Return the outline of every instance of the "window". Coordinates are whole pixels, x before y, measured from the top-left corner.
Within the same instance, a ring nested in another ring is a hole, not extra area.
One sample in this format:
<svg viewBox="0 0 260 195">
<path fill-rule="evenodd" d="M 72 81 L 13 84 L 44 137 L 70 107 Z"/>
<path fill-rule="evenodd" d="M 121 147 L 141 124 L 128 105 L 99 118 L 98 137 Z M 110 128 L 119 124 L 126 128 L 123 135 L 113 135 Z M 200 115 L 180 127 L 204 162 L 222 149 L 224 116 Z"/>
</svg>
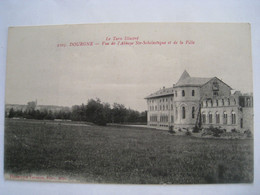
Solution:
<svg viewBox="0 0 260 195">
<path fill-rule="evenodd" d="M 213 95 L 215 96 L 218 96 L 218 91 L 213 91 Z"/>
<path fill-rule="evenodd" d="M 184 98 L 185 94 L 185 91 L 183 89 L 182 91 L 182 95 Z"/>
<path fill-rule="evenodd" d="M 234 105 L 236 105 L 236 99 L 234 99 Z"/>
<path fill-rule="evenodd" d="M 185 107 L 182 107 L 182 118 L 185 119 L 185 113 L 186 115 L 185 111 Z"/>
<path fill-rule="evenodd" d="M 232 124 L 236 124 L 236 115 L 234 111 L 232 111 Z"/>
<path fill-rule="evenodd" d="M 178 108 L 176 106 L 175 110 L 176 120 L 178 119 Z"/>
<path fill-rule="evenodd" d="M 218 112 L 216 112 L 216 123 L 219 124 L 220 122 L 220 116 Z"/>
<path fill-rule="evenodd" d="M 216 106 L 220 105 L 218 104 L 218 100 L 216 100 Z"/>
<path fill-rule="evenodd" d="M 172 124 L 174 121 L 174 117 L 175 116 L 171 115 L 171 120 Z"/>
<path fill-rule="evenodd" d="M 202 116 L 202 123 L 204 123 L 205 125 L 206 121 L 206 115 L 203 111 Z"/>
<path fill-rule="evenodd" d="M 228 97 L 228 105 L 230 105 L 230 99 Z"/>
<path fill-rule="evenodd" d="M 192 96 L 195 96 L 195 90 L 192 90 Z"/>
<path fill-rule="evenodd" d="M 222 99 L 222 104 L 224 107 L 224 99 Z"/>
<path fill-rule="evenodd" d="M 160 110 L 162 110 L 162 106 L 160 104 Z"/>
<path fill-rule="evenodd" d="M 208 102 L 206 100 L 206 107 L 208 107 Z"/>
<path fill-rule="evenodd" d="M 212 114 L 213 113 L 209 112 L 209 123 L 212 123 Z"/>
<path fill-rule="evenodd" d="M 247 98 L 247 105 L 248 107 L 251 106 L 250 103 L 251 105 L 250 98 Z"/>
<path fill-rule="evenodd" d="M 152 115 L 154 116 L 150 116 L 150 121 L 155 122 L 157 122 L 157 115 Z"/>
<path fill-rule="evenodd" d="M 157 110 L 157 106 L 155 106 L 155 110 Z"/>
<path fill-rule="evenodd" d="M 165 110 L 165 105 L 163 105 L 163 110 Z"/>
<path fill-rule="evenodd" d="M 171 101 L 173 101 L 173 98 L 171 98 Z"/>
<path fill-rule="evenodd" d="M 175 91 L 175 95 L 177 98 L 177 91 Z"/>
<path fill-rule="evenodd" d="M 195 107 L 192 107 L 192 118 L 195 118 Z"/>
<path fill-rule="evenodd" d="M 173 104 L 171 104 L 171 110 L 173 110 Z"/>
<path fill-rule="evenodd" d="M 227 114 L 228 113 L 224 112 L 223 117 L 223 124 L 227 124 Z"/>
<path fill-rule="evenodd" d="M 166 105 L 166 110 L 168 110 L 168 105 Z"/>
</svg>

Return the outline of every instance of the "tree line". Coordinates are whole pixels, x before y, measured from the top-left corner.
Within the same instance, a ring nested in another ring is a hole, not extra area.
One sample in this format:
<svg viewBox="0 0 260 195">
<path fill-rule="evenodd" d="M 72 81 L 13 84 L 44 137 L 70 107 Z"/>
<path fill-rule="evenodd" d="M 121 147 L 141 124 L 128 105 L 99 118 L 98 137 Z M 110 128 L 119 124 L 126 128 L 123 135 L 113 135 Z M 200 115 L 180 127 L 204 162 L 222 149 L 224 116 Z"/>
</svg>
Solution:
<svg viewBox="0 0 260 195">
<path fill-rule="evenodd" d="M 14 118 L 14 117 L 30 119 L 47 120 L 52 120 L 56 119 L 78 121 L 84 121 L 89 122 L 100 125 L 105 125 L 108 123 L 146 123 L 147 119 L 147 111 L 141 112 L 127 108 L 122 104 L 114 103 L 112 106 L 108 103 L 101 102 L 101 99 L 90 99 L 87 104 L 75 105 L 70 109 L 62 109 L 58 111 L 54 111 L 45 109 L 41 110 L 37 110 L 35 106 L 31 106 L 31 103 L 29 102 L 25 111 L 19 110 L 10 109 L 8 115 L 6 112 L 6 116 L 10 118 Z"/>
</svg>

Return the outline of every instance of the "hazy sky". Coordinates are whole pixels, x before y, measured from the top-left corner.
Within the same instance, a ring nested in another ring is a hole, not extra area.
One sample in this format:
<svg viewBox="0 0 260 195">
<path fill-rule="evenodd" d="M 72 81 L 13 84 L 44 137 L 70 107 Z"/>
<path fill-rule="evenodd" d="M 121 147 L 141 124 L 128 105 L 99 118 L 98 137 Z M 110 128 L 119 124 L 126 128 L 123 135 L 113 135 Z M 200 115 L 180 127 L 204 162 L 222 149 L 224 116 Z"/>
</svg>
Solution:
<svg viewBox="0 0 260 195">
<path fill-rule="evenodd" d="M 163 24 L 107 24 L 73 25 L 9 28 L 6 85 L 6 103 L 12 103 L 25 104 L 29 101 L 37 99 L 39 104 L 70 106 L 77 104 L 86 103 L 88 99 L 97 97 L 106 102 L 111 103 L 116 102 L 121 103 L 128 107 L 142 111 L 147 109 L 144 97 L 156 91 L 164 86 L 169 87 L 178 80 L 185 68 L 191 76 L 200 77 L 212 77 L 216 76 L 224 81 L 234 89 L 244 92 L 252 92 L 252 73 L 250 29 L 249 24 L 203 24 L 195 23 Z M 117 45 L 118 41 L 113 45 L 102 46 L 102 42 L 112 43 L 113 37 L 124 39 L 125 36 L 130 37 L 138 37 L 138 41 L 159 41 L 166 42 L 166 45 L 157 45 L 145 44 L 135 45 L 135 40 L 133 45 Z M 71 42 L 93 42 L 95 46 L 69 46 Z M 57 44 L 66 44 L 67 48 L 57 47 Z M 192 40 L 195 44 L 185 44 L 187 40 Z M 112 38 L 106 42 L 106 37 Z M 173 44 L 174 40 L 178 44 Z"/>
</svg>

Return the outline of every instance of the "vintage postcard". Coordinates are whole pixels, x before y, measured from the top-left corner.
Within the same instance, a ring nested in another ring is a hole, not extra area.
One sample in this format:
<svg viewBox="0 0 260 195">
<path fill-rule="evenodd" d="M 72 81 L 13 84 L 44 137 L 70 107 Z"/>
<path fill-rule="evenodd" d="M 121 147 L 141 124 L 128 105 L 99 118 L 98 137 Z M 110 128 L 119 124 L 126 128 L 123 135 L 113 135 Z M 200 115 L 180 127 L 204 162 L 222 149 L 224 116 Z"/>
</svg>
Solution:
<svg viewBox="0 0 260 195">
<path fill-rule="evenodd" d="M 254 179 L 253 154 L 254 129 L 253 116 L 253 90 L 250 23 L 128 23 L 126 24 L 100 24 L 16 27 L 9 27 L 6 75 L 4 165 L 5 179 L 12 180 L 97 183 L 136 184 L 197 184 L 220 183 L 252 183 Z"/>
</svg>

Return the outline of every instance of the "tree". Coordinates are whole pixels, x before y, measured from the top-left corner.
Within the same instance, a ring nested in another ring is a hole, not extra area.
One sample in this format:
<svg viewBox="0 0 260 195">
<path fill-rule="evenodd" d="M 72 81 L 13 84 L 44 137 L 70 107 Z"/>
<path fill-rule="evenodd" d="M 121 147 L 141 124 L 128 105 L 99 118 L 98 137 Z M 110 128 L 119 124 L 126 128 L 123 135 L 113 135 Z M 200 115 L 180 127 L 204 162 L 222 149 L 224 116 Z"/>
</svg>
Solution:
<svg viewBox="0 0 260 195">
<path fill-rule="evenodd" d="M 8 117 L 11 118 L 13 118 L 15 116 L 15 112 L 13 108 L 11 108 L 9 112 L 9 113 Z"/>
</svg>

